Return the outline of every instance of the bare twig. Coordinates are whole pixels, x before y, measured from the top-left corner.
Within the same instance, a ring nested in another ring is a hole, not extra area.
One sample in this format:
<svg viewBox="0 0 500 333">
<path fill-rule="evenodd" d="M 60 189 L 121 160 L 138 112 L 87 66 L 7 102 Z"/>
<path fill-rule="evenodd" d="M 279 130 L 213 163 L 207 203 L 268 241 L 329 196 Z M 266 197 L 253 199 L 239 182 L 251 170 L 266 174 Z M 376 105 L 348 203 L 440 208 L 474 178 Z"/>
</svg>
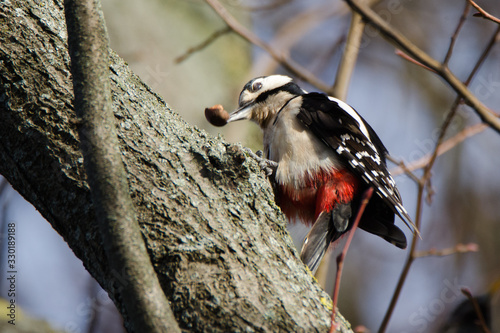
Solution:
<svg viewBox="0 0 500 333">
<path fill-rule="evenodd" d="M 424 168 L 423 176 L 419 179 L 418 183 L 417 209 L 415 221 L 416 228 L 420 228 L 423 205 L 423 196 L 425 188 L 429 183 L 431 175 L 431 170 L 438 155 L 439 150 L 447 130 L 457 110 L 464 95 L 457 91 L 458 95 L 448 113 L 440 129 L 439 135 L 434 150 Z M 416 259 L 416 247 L 418 239 L 414 234 L 409 254 L 404 266 L 389 306 L 379 329 L 379 333 L 385 332 L 390 319 L 413 261 Z M 490 40 L 487 46 L 479 58 L 465 83 L 461 84 L 466 88 L 491 50 L 500 32 L 500 26 Z M 440 64 L 440 70 L 449 71 L 446 66 Z M 421 57 L 416 59 L 421 62 Z M 351 3 L 352 0 L 345 0 Z M 423 53 L 424 57 L 429 57 Z M 418 52 L 424 52 L 419 50 Z M 442 73 L 437 74 L 442 75 Z"/>
<path fill-rule="evenodd" d="M 286 69 L 291 73 L 300 79 L 307 82 L 324 91 L 328 91 L 330 88 L 327 84 L 320 80 L 314 75 L 303 67 L 291 59 L 286 54 L 282 54 L 275 50 L 269 45 L 263 41 L 247 28 L 243 26 L 222 6 L 218 0 L 205 0 L 234 32 L 249 42 L 263 49 L 274 59 L 280 63 Z"/>
<path fill-rule="evenodd" d="M 497 27 L 497 28 L 490 38 L 490 39 L 486 47 L 479 58 L 470 74 L 467 79 L 464 83 L 465 85 L 469 85 L 474 76 L 475 75 L 493 47 L 498 41 L 498 39 L 500 35 L 500 26 Z M 495 115 L 498 117 L 498 114 Z"/>
<path fill-rule="evenodd" d="M 478 244 L 474 243 L 462 244 L 460 243 L 453 247 L 439 250 L 435 249 L 430 249 L 426 251 L 420 251 L 415 253 L 415 258 L 419 258 L 433 256 L 446 256 L 461 253 L 478 252 L 479 248 Z"/>
<path fill-rule="evenodd" d="M 441 130 L 440 139 L 438 139 L 437 149 L 432 154 L 428 154 L 420 159 L 411 163 L 410 165 L 406 166 L 400 162 L 400 168 L 390 171 L 395 175 L 405 172 L 411 176 L 415 176 L 408 172 L 410 172 L 420 168 L 423 168 L 438 156 L 439 156 L 448 151 L 469 137 L 479 133 L 488 127 L 486 124 L 477 124 L 466 128 L 451 138 L 443 142 L 441 136 L 445 134 Z M 493 34 L 488 43 L 465 82 L 465 85 L 469 85 L 474 76 L 477 72 L 491 50 L 500 34 L 500 25 Z M 457 108 L 461 100 L 461 96 L 458 96 L 456 99 L 450 112 Z"/>
<path fill-rule="evenodd" d="M 461 29 L 466 19 L 470 9 L 470 5 L 466 1 L 465 5 L 464 10 L 461 16 L 454 33 L 451 38 L 450 44 L 444 60 L 443 63 L 446 67 L 447 66 L 452 54 L 456 40 Z"/>
<path fill-rule="evenodd" d="M 226 27 L 223 28 L 216 31 L 201 43 L 190 48 L 183 54 L 175 58 L 174 61 L 175 64 L 178 64 L 184 61 L 189 57 L 196 52 L 202 51 L 204 49 L 212 43 L 221 36 L 231 32 L 230 28 L 226 26 Z"/>
<path fill-rule="evenodd" d="M 423 162 L 424 174 L 418 181 L 418 195 L 416 225 L 419 229 L 420 225 L 424 189 L 430 180 L 431 170 L 438 155 L 439 155 L 462 141 L 473 133 L 481 131 L 485 126 L 476 125 L 473 132 L 470 128 L 465 131 L 463 131 L 448 141 L 448 146 L 442 147 L 443 141 L 446 131 L 450 124 L 462 99 L 463 95 L 460 94 L 456 99 L 440 129 L 440 133 L 434 150 L 432 154 L 425 158 L 425 165 Z M 385 332 L 389 321 L 407 276 L 410 268 L 416 256 L 415 250 L 418 239 L 414 236 L 412 242 L 410 253 L 408 257 L 395 290 L 390 304 L 379 329 L 379 333 Z M 499 27 L 493 36 L 473 69 L 464 85 L 467 86 L 470 82 L 496 41 L 500 29 Z M 402 165 L 403 169 L 405 168 L 408 173 L 413 169 L 407 168 Z M 432 70 L 436 71 L 436 69 L 431 67 Z M 448 71 L 445 65 L 445 71 Z M 424 63 L 422 65 L 427 67 Z M 418 59 L 416 62 L 420 62 Z"/>
<path fill-rule="evenodd" d="M 440 131 L 436 145 L 432 155 L 427 165 L 424 169 L 424 176 L 422 177 L 422 181 L 425 185 L 430 178 L 430 171 L 438 155 L 438 150 L 444 139 L 447 130 L 452 120 L 455 115 L 462 100 L 462 96 L 459 94 L 455 100 L 444 121 L 440 129 Z M 491 50 L 496 40 L 497 36 L 500 32 L 500 25 L 495 32 L 473 68 L 464 84 L 466 86 L 468 86 L 475 75 Z"/>
<path fill-rule="evenodd" d="M 440 130 L 440 134 L 434 150 L 428 162 L 424 168 L 424 175 L 419 179 L 418 183 L 417 208 L 415 222 L 416 229 L 420 229 L 422 212 L 423 210 L 423 197 L 426 185 L 430 179 L 431 171 L 435 161 L 439 147 L 446 131 L 456 111 L 458 104 L 457 104 L 452 107 L 445 120 Z M 412 264 L 416 257 L 416 246 L 419 238 L 414 235 L 412 241 L 409 254 L 404 266 L 389 306 L 379 329 L 379 333 L 385 332 L 391 317 L 409 271 Z"/>
<path fill-rule="evenodd" d="M 479 325 L 484 333 L 491 333 L 487 325 L 483 314 L 478 303 L 476 298 L 472 295 L 471 291 L 467 288 L 461 288 L 461 292 L 467 297 L 472 304 L 479 320 Z"/>
<path fill-rule="evenodd" d="M 353 12 L 344 50 L 342 57 L 339 63 L 334 85 L 329 92 L 334 96 L 342 100 L 346 99 L 349 84 L 358 56 L 361 45 L 364 29 L 366 24 L 362 18 L 362 16 L 357 13 Z M 367 6 L 372 6 L 381 1 L 379 0 L 365 0 Z"/>
<path fill-rule="evenodd" d="M 314 30 L 326 20 L 328 20 L 342 12 L 338 5 L 333 6 L 330 2 L 323 5 L 308 7 L 285 20 L 274 33 L 272 38 L 267 43 L 272 46 L 283 54 L 287 54 L 298 41 L 306 36 Z M 258 70 L 259 74 L 275 72 L 277 67 L 282 65 L 266 53 L 263 53 L 254 60 L 254 70 Z M 310 72 L 317 73 L 315 70 L 322 61 L 321 59 L 329 59 L 326 53 L 307 65 Z M 339 43 L 339 40 L 345 40 L 345 36 L 340 35 L 334 45 Z M 339 47 L 332 46 L 330 49 L 336 50 Z M 321 67 L 319 72 L 323 71 L 323 67 Z"/>
<path fill-rule="evenodd" d="M 489 128 L 487 124 L 481 123 L 467 127 L 452 137 L 441 143 L 437 151 L 437 156 L 440 156 L 452 149 L 462 142 L 468 138 L 473 136 L 482 132 L 487 128 Z M 407 165 L 401 161 L 393 161 L 399 166 L 389 171 L 394 176 L 399 175 L 405 173 L 418 183 L 418 178 L 411 172 L 423 168 L 428 164 L 432 156 L 432 153 L 429 153 L 417 160 L 413 161 Z"/>
<path fill-rule="evenodd" d="M 391 175 L 396 176 L 405 173 L 413 180 L 418 184 L 419 182 L 419 178 L 412 171 L 416 170 L 414 169 L 409 169 L 406 165 L 404 161 L 395 159 L 395 158 L 390 155 L 387 155 L 387 159 L 397 165 L 397 167 L 390 170 Z"/>
<path fill-rule="evenodd" d="M 343 263 L 353 237 L 363 213 L 373 193 L 374 189 L 371 187 L 363 193 L 362 201 L 359 209 L 357 213 L 356 218 L 352 227 L 349 233 L 347 240 L 341 253 L 337 258 L 337 269 L 335 283 L 333 292 L 332 303 L 332 308 L 331 325 L 329 333 L 333 333 L 337 330 L 338 326 L 336 321 L 336 317 L 338 297 L 340 286 L 340 282 L 343 269 Z"/>
<path fill-rule="evenodd" d="M 439 135 L 435 147 L 431 156 L 427 164 L 424 168 L 424 174 L 421 179 L 422 185 L 425 186 L 430 179 L 431 175 L 431 170 L 437 158 L 439 148 L 443 141 L 447 130 L 451 123 L 457 111 L 460 104 L 461 98 L 459 95 L 455 100 L 444 121 L 440 128 Z"/>
<path fill-rule="evenodd" d="M 111 271 L 122 272 L 126 286 L 120 294 L 122 300 L 120 304 L 129 321 L 131 331 L 164 332 L 181 332 L 151 263 L 138 223 L 134 205 L 130 196 L 126 173 L 121 157 L 111 101 L 111 92 L 109 78 L 109 43 L 100 2 L 95 0 L 65 0 L 64 4 L 68 35 L 68 45 L 71 61 L 74 95 L 74 108 L 81 122 L 79 130 L 80 144 L 92 199 L 96 212 L 96 218 L 102 237 L 103 245 Z"/>
<path fill-rule="evenodd" d="M 331 90 L 332 95 L 342 100 L 345 100 L 347 96 L 347 92 L 349 84 L 357 59 L 365 24 L 359 14 L 353 13 L 347 38 L 343 54 L 339 64 L 334 84 Z"/>
<path fill-rule="evenodd" d="M 431 68 L 418 61 L 411 57 L 410 56 L 399 49 L 396 48 L 395 50 L 395 54 L 408 61 L 433 73 L 437 74 L 437 72 Z"/>
<path fill-rule="evenodd" d="M 397 30 L 385 21 L 376 13 L 358 0 L 345 0 L 350 7 L 355 11 L 361 14 L 366 21 L 382 33 L 382 36 L 420 63 L 432 69 L 442 78 L 474 109 L 481 119 L 500 134 L 500 120 L 496 114 L 482 103 L 447 67 L 433 58 L 410 41 Z"/>
<path fill-rule="evenodd" d="M 415 259 L 414 253 L 415 253 L 419 237 L 414 233 L 410 247 L 410 251 L 399 278 L 396 287 L 385 315 L 381 324 L 377 333 L 381 333 L 385 332 L 391 317 L 402 289 L 410 268 L 412 264 Z M 418 183 L 417 206 L 415 221 L 415 226 L 417 230 L 420 230 L 422 212 L 424 187 L 421 182 Z"/>
<path fill-rule="evenodd" d="M 472 0 L 468 0 L 469 3 L 477 10 L 478 10 L 480 16 L 484 18 L 492 21 L 498 24 L 500 24 L 500 19 L 490 14 L 483 9 Z"/>
<path fill-rule="evenodd" d="M 467 17 L 467 15 L 470 9 L 470 5 L 466 2 L 464 10 L 455 30 L 451 38 L 450 44 L 443 63 L 444 66 L 447 66 L 452 54 L 456 40 L 461 29 Z M 415 64 L 431 72 L 438 74 L 435 70 L 427 66 L 411 57 L 399 49 L 396 49 L 395 53 L 399 56 L 406 60 Z"/>
</svg>

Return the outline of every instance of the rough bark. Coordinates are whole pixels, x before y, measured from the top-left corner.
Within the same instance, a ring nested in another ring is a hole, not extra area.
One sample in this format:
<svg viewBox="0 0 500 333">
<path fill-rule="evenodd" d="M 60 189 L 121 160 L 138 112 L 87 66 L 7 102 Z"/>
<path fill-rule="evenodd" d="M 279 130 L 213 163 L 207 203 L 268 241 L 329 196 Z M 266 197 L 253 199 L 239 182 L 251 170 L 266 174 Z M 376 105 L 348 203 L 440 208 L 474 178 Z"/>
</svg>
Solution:
<svg viewBox="0 0 500 333">
<path fill-rule="evenodd" d="M 286 231 L 284 218 L 275 204 L 271 189 L 256 163 L 247 157 L 240 147 L 228 144 L 188 125 L 128 69 L 124 61 L 111 52 L 110 62 L 113 108 L 123 160 L 142 232 L 157 275 L 181 328 L 186 331 L 236 332 L 325 331 L 329 328 L 330 300 L 297 257 L 296 251 Z M 62 1 L 2 1 L 0 16 L 0 171 L 25 198 L 32 203 L 64 238 L 88 270 L 107 291 L 124 315 L 121 295 L 126 286 L 123 271 L 110 270 L 105 258 L 80 152 L 78 146 L 77 124 L 72 105 L 73 98 Z"/>
<path fill-rule="evenodd" d="M 74 96 L 74 108 L 79 121 L 79 140 L 92 201 L 96 214 L 96 222 L 99 226 L 108 264 L 112 270 L 124 270 L 127 287 L 121 291 L 121 306 L 126 313 L 128 330 L 132 331 L 154 333 L 170 332 L 175 333 L 181 332 L 167 299 L 162 289 L 149 257 L 136 215 L 134 203 L 131 198 L 126 173 L 121 157 L 120 146 L 116 132 L 109 79 L 109 42 L 100 1 L 96 0 L 64 0 L 64 7 L 68 36 L 68 48 L 70 56 Z"/>
</svg>

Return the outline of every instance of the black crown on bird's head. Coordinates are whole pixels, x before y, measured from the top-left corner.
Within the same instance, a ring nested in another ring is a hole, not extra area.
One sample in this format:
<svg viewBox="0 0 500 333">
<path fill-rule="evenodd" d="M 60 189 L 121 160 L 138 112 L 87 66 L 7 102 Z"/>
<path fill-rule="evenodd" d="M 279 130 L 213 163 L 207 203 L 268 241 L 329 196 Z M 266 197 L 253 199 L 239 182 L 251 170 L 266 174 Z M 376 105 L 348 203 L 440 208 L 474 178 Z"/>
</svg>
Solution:
<svg viewBox="0 0 500 333">
<path fill-rule="evenodd" d="M 228 122 L 246 119 L 252 120 L 258 123 L 262 126 L 262 121 L 274 112 L 277 112 L 276 107 L 280 106 L 291 98 L 297 96 L 307 93 L 302 89 L 290 77 L 283 75 L 259 76 L 251 80 L 245 85 L 239 96 L 239 107 L 234 111 L 230 115 Z"/>
</svg>

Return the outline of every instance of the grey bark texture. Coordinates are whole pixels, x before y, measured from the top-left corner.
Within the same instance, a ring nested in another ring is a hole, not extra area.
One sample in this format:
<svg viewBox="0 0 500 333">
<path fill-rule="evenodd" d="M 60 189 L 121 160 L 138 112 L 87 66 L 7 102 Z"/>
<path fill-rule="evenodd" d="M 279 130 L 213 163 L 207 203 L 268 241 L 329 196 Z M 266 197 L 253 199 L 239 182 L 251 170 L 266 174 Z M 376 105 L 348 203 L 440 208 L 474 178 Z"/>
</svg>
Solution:
<svg viewBox="0 0 500 333">
<path fill-rule="evenodd" d="M 127 319 L 126 324 L 129 331 L 157 333 L 167 332 L 176 333 L 181 332 L 150 260 L 138 222 L 134 204 L 131 199 L 127 177 L 122 159 L 113 112 L 110 84 L 109 55 L 109 42 L 100 1 L 96 0 L 64 0 L 64 7 L 68 37 L 68 48 L 70 56 L 74 96 L 74 108 L 79 120 L 79 140 L 92 201 L 102 238 L 107 261 L 111 270 L 123 270 L 125 274 L 124 278 L 128 286 L 122 290 L 120 305 Z"/>
<path fill-rule="evenodd" d="M 255 161 L 248 158 L 239 146 L 228 144 L 187 124 L 131 72 L 124 61 L 110 51 L 110 79 L 114 113 L 123 161 L 137 215 L 150 257 L 164 292 L 170 302 L 179 325 L 183 331 L 230 332 L 326 332 L 329 326 L 331 300 L 300 261 L 287 231 L 283 215 L 275 204 L 271 188 Z M 73 110 L 73 97 L 66 32 L 62 1 L 9 0 L 0 4 L 0 172 L 27 200 L 31 202 L 63 237 L 88 270 L 111 296 L 127 321 L 122 304 L 122 293 L 127 287 L 126 270 L 111 270 L 105 256 L 79 147 L 78 122 Z M 349 332 L 348 323 L 343 322 L 342 331 Z"/>
</svg>

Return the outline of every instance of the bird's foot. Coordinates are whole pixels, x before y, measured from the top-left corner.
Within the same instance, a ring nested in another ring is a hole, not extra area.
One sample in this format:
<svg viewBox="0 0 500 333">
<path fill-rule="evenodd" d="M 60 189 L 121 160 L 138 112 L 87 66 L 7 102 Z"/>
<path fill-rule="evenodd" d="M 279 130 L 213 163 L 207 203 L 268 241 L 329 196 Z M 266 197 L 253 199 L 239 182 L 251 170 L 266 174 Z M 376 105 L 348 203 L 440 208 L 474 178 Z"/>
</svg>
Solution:
<svg viewBox="0 0 500 333">
<path fill-rule="evenodd" d="M 271 176 L 274 172 L 275 173 L 278 166 L 278 163 L 274 161 L 267 159 L 263 157 L 263 152 L 259 149 L 255 154 L 251 149 L 247 148 L 243 148 L 253 159 L 257 161 L 262 171 L 264 171 L 267 176 Z"/>
</svg>

